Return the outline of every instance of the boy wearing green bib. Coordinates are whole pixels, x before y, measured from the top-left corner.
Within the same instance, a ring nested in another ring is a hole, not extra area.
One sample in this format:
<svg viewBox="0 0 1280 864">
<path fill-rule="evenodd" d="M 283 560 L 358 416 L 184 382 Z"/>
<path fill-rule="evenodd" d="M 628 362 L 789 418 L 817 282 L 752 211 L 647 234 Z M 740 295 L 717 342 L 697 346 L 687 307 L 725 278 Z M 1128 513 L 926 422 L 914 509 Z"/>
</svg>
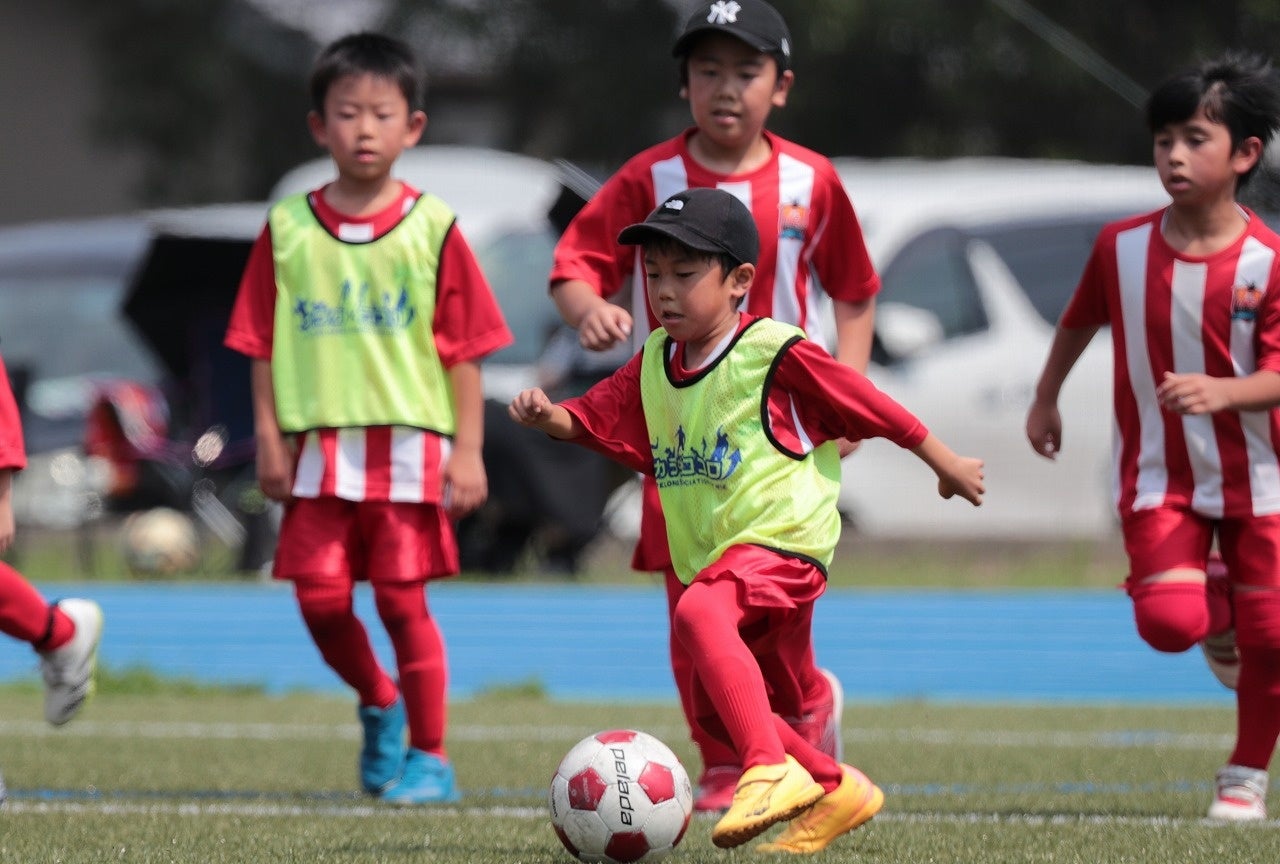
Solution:
<svg viewBox="0 0 1280 864">
<path fill-rule="evenodd" d="M 513 340 L 491 291 L 447 204 L 394 178 L 392 168 L 402 151 L 418 143 L 427 119 L 417 107 L 420 75 L 408 46 L 380 34 L 361 33 L 339 39 L 323 51 L 312 73 L 309 130 L 334 161 L 338 177 L 319 189 L 286 198 L 274 206 L 247 263 L 224 343 L 251 358 L 258 481 L 266 495 L 286 505 L 272 573 L 293 584 L 301 615 L 322 658 L 357 695 L 363 738 L 358 775 L 365 791 L 395 805 L 453 801 L 459 796 L 445 746 L 447 667 L 443 637 L 427 606 L 426 582 L 458 572 L 459 558 L 452 522 L 484 503 L 488 484 L 481 456 L 483 413 L 480 361 Z M 395 651 L 395 675 L 382 668 L 351 602 L 355 581 L 370 582 L 377 612 Z"/>
<path fill-rule="evenodd" d="M 686 588 L 677 603 L 671 627 L 694 661 L 694 703 L 697 720 L 742 757 L 744 768 L 730 807 L 711 832 L 715 845 L 734 848 L 787 819 L 787 829 L 761 851 L 812 853 L 876 815 L 884 795 L 865 775 L 807 743 L 773 708 L 771 700 L 789 704 L 813 660 L 811 633 L 813 604 L 825 589 L 826 573 L 841 529 L 835 502 L 840 478 L 837 440 L 882 436 L 910 449 L 936 472 L 941 496 L 959 495 L 978 506 L 984 492 L 981 460 L 957 456 L 908 412 L 855 371 L 839 363 L 794 327 L 738 311 L 755 273 L 760 240 L 750 211 L 731 194 L 714 188 L 694 188 L 669 196 L 645 221 L 623 229 L 619 243 L 643 246 L 648 301 L 660 326 L 630 362 L 581 397 L 553 404 L 539 388 L 523 391 L 509 406 L 513 420 L 562 440 L 575 441 L 656 478 L 675 569 Z"/>
</svg>

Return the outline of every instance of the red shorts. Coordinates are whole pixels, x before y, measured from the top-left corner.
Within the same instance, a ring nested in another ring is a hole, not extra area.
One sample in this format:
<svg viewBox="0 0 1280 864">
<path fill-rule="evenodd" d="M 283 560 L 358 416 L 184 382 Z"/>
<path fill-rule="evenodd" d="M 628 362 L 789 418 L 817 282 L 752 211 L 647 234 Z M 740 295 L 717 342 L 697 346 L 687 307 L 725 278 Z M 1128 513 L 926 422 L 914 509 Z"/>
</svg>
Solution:
<svg viewBox="0 0 1280 864">
<path fill-rule="evenodd" d="M 1260 587 L 1280 587 L 1280 515 L 1216 519 L 1200 515 L 1184 508 L 1160 507 L 1131 512 L 1121 517 L 1125 548 L 1130 562 L 1129 582 L 1133 583 L 1152 575 L 1173 569 L 1194 569 L 1203 571 L 1216 532 L 1218 548 L 1233 583 Z"/>
<path fill-rule="evenodd" d="M 821 674 L 815 666 L 812 642 L 812 619 L 815 601 L 825 590 L 827 579 L 819 567 L 805 560 L 781 555 L 763 548 L 745 544 L 728 548 L 720 559 L 697 575 L 695 582 L 730 580 L 736 582 L 737 606 L 745 612 L 739 632 L 749 651 L 757 660 L 768 691 L 771 710 L 788 720 L 805 715 L 805 682 Z M 696 675 L 691 695 L 697 717 L 713 711 L 709 698 Z"/>
<path fill-rule="evenodd" d="M 332 497 L 294 499 L 285 509 L 273 569 L 275 579 L 293 579 L 301 576 L 328 575 L 375 582 L 415 581 L 453 575 L 459 571 L 459 554 L 453 526 L 440 506 L 432 504 L 397 502 L 354 502 Z"/>
</svg>

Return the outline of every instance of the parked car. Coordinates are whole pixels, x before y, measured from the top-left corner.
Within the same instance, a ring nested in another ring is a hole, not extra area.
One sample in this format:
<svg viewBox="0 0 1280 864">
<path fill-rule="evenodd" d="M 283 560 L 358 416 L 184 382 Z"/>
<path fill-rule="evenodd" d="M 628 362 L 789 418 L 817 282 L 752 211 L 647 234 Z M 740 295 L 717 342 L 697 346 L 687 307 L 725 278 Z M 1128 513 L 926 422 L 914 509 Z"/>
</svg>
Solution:
<svg viewBox="0 0 1280 864">
<path fill-rule="evenodd" d="M 1067 381 L 1059 400 L 1064 419 L 1064 448 L 1054 463 L 1035 455 L 1024 438 L 1025 418 L 1057 319 L 1077 284 L 1097 233 L 1106 221 L 1159 208 L 1168 200 L 1151 168 L 1000 159 L 935 161 L 836 159 L 836 164 L 860 218 L 870 252 L 884 283 L 877 305 L 876 342 L 869 375 L 879 387 L 912 410 L 953 449 L 985 459 L 988 494 L 979 510 L 940 499 L 915 457 L 882 440 L 868 441 L 845 462 L 841 506 L 857 532 L 882 537 L 1097 537 L 1115 528 L 1111 483 L 1111 346 L 1105 333 L 1094 339 Z"/>
</svg>

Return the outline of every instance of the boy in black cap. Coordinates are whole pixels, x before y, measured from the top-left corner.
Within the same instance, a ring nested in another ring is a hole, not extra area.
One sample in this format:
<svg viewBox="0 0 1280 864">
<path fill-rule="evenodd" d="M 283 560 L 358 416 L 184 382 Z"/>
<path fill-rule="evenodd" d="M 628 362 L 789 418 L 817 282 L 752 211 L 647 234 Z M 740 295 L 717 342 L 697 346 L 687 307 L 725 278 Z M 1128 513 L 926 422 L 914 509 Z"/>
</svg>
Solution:
<svg viewBox="0 0 1280 864">
<path fill-rule="evenodd" d="M 568 227 L 557 247 L 550 279 L 552 295 L 566 322 L 577 328 L 583 347 L 601 351 L 630 338 L 637 349 L 657 323 L 644 303 L 644 272 L 633 250 L 615 243 L 619 230 L 641 220 L 670 195 L 686 188 L 717 187 L 730 191 L 749 208 L 760 235 L 760 252 L 755 281 L 744 301 L 747 312 L 803 327 L 805 334 L 851 368 L 864 372 L 869 358 L 874 307 L 879 280 L 868 255 L 854 210 L 833 166 L 825 157 L 770 133 L 765 127 L 772 109 L 784 107 L 795 79 L 789 31 L 778 11 L 762 0 L 721 1 L 700 4 L 689 17 L 672 50 L 680 62 L 681 97 L 688 100 L 694 125 L 676 137 L 637 154 L 609 179 Z M 738 756 L 695 725 L 690 714 L 691 661 L 676 640 L 671 641 L 673 675 L 703 763 L 694 804 L 701 811 L 727 808 L 741 767 Z M 783 712 L 808 741 L 840 759 L 842 694 L 838 680 L 824 670 L 786 689 L 797 697 Z M 632 566 L 640 571 L 664 571 L 672 610 L 684 588 L 672 569 L 656 487 L 646 482 L 643 514 Z M 630 311 L 606 299 L 631 289 Z M 842 456 L 853 448 L 843 443 Z"/>
<path fill-rule="evenodd" d="M 813 853 L 876 815 L 884 795 L 865 775 L 813 746 L 786 721 L 778 708 L 794 701 L 795 671 L 812 665 L 811 630 L 813 603 L 822 594 L 841 523 L 835 504 L 840 482 L 838 440 L 882 436 L 911 449 L 936 472 L 941 496 L 960 495 L 977 506 L 984 492 L 981 460 L 957 456 L 908 412 L 855 371 L 839 363 L 795 327 L 738 310 L 756 275 L 760 246 L 752 214 L 735 196 L 718 189 L 690 189 L 667 198 L 644 222 L 624 228 L 618 243 L 642 246 L 648 304 L 659 324 L 630 362 L 580 397 L 555 404 L 539 388 L 521 392 L 509 407 L 514 420 L 558 439 L 576 441 L 656 480 L 675 572 L 683 587 L 672 614 L 672 631 L 692 662 L 692 719 L 741 757 L 744 768 L 727 811 L 712 831 L 717 846 L 738 846 L 780 821 L 793 820 L 780 837 L 759 847 L 764 852 Z"/>
</svg>

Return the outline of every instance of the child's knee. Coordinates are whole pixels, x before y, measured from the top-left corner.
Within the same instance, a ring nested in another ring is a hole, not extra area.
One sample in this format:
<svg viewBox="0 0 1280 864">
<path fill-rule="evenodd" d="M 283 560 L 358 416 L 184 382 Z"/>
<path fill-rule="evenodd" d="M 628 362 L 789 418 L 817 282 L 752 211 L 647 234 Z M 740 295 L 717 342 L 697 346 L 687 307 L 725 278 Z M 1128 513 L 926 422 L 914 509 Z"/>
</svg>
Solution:
<svg viewBox="0 0 1280 864">
<path fill-rule="evenodd" d="M 1129 591 L 1133 601 L 1135 621 L 1140 637 L 1158 651 L 1175 653 L 1188 650 L 1208 635 L 1210 623 L 1204 585 L 1196 582 L 1151 582 L 1130 586 Z"/>
<path fill-rule="evenodd" d="M 1237 588 L 1234 593 L 1236 640 L 1238 645 L 1267 649 L 1280 649 L 1280 589 L 1244 590 Z"/>
</svg>

